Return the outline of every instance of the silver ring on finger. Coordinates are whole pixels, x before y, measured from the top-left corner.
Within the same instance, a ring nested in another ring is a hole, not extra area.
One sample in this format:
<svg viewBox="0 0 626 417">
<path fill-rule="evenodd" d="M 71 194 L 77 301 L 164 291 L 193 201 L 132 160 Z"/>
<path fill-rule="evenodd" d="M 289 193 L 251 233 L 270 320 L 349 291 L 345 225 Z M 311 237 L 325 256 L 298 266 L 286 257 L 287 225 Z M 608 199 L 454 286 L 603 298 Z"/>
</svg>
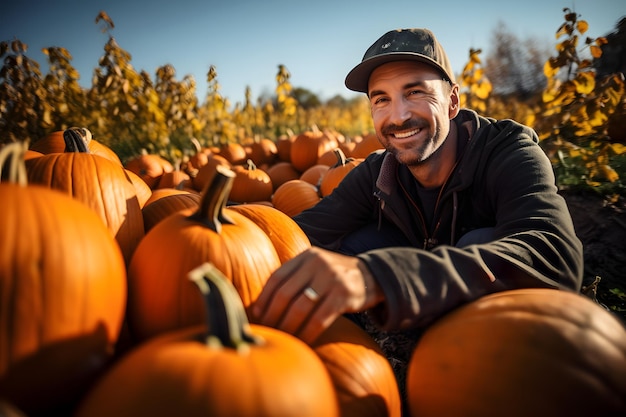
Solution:
<svg viewBox="0 0 626 417">
<path fill-rule="evenodd" d="M 315 302 L 319 300 L 320 296 L 312 287 L 308 287 L 304 289 L 303 294 L 304 296 L 310 300 L 310 301 Z"/>
</svg>

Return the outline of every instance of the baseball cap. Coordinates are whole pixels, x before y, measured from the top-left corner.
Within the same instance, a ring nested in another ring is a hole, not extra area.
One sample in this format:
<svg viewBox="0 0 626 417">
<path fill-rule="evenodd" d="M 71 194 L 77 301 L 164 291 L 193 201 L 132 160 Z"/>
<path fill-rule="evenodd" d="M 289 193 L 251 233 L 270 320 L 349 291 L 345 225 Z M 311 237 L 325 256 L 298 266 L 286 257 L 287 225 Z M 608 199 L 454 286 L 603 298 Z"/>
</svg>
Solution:
<svg viewBox="0 0 626 417">
<path fill-rule="evenodd" d="M 367 93 L 369 77 L 375 68 L 385 63 L 405 60 L 422 62 L 430 65 L 441 71 L 447 80 L 454 82 L 454 74 L 451 68 L 448 57 L 443 48 L 434 35 L 430 30 L 421 28 L 413 28 L 411 29 L 400 29 L 389 31 L 378 39 L 365 53 L 361 62 L 350 71 L 346 77 L 345 84 L 350 90 Z"/>
</svg>

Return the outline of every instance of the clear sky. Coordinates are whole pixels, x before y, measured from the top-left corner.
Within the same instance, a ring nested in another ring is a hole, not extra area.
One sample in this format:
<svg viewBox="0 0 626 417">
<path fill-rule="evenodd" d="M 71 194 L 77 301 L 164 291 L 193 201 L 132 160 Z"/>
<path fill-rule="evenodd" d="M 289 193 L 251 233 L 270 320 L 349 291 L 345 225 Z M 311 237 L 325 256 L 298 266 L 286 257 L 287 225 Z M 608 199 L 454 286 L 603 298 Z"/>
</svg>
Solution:
<svg viewBox="0 0 626 417">
<path fill-rule="evenodd" d="M 246 86 L 250 87 L 253 100 L 264 94 L 273 94 L 279 64 L 285 65 L 291 74 L 291 85 L 308 89 L 324 100 L 338 94 L 348 98 L 354 96 L 343 84 L 346 73 L 360 61 L 368 46 L 388 30 L 411 27 L 426 27 L 432 30 L 448 52 L 454 71 L 460 72 L 467 60 L 470 48 L 480 48 L 486 56 L 493 31 L 501 20 L 520 40 L 531 38 L 552 48 L 556 43 L 555 32 L 563 22 L 563 7 L 573 9 L 590 24 L 589 36 L 598 37 L 613 31 L 619 19 L 626 14 L 626 2 L 622 0 L 450 0 L 446 1 L 402 0 L 160 0 L 18 0 L 4 3 L 0 11 L 0 40 L 19 39 L 29 46 L 27 55 L 41 64 L 43 73 L 47 73 L 47 60 L 40 50 L 45 47 L 57 46 L 66 48 L 73 57 L 72 63 L 81 75 L 80 84 L 91 87 L 91 78 L 108 38 L 94 21 L 100 10 L 104 10 L 116 24 L 112 33 L 120 47 L 131 54 L 134 69 L 147 71 L 153 78 L 157 67 L 170 63 L 176 70 L 176 79 L 191 75 L 196 79 L 198 96 L 202 100 L 206 94 L 206 75 L 211 65 L 216 67 L 222 94 L 233 102 L 243 102 Z"/>
</svg>

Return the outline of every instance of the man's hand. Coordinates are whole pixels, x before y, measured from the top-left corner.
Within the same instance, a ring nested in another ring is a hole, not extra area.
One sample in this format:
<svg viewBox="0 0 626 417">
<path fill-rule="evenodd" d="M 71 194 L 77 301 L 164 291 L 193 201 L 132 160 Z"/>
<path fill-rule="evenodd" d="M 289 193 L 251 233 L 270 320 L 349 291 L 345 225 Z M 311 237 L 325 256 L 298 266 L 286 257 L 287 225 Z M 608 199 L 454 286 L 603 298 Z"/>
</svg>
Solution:
<svg viewBox="0 0 626 417">
<path fill-rule="evenodd" d="M 280 329 L 296 336 L 310 344 L 341 315 L 345 313 L 361 311 L 370 308 L 383 301 L 383 294 L 368 268 L 359 258 L 340 254 L 319 248 L 312 247 L 287 262 L 272 274 L 259 297 L 252 306 L 253 322 Z"/>
</svg>

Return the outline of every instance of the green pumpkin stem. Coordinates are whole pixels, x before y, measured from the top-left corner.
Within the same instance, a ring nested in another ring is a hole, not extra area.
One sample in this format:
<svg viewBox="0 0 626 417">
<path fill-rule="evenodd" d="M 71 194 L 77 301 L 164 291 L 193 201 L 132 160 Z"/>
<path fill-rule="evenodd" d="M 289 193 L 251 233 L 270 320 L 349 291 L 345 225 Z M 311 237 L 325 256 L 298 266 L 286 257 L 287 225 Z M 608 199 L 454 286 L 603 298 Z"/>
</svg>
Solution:
<svg viewBox="0 0 626 417">
<path fill-rule="evenodd" d="M 27 173 L 24 159 L 24 155 L 29 146 L 27 141 L 22 142 L 14 142 L 6 144 L 0 148 L 0 176 L 8 182 L 17 184 L 21 186 L 27 186 Z"/>
<path fill-rule="evenodd" d="M 188 218 L 192 220 L 200 222 L 219 234 L 221 231 L 222 224 L 236 224 L 224 212 L 224 208 L 226 207 L 235 176 L 234 172 L 226 167 L 219 165 L 216 168 L 216 172 L 212 179 L 203 191 L 200 203 L 197 211 Z"/>
<path fill-rule="evenodd" d="M 73 127 L 65 130 L 63 134 L 65 145 L 65 152 L 71 152 L 90 153 L 88 146 L 88 144 L 91 139 L 91 134 L 87 128 L 81 128 Z"/>
<path fill-rule="evenodd" d="M 264 342 L 261 338 L 252 334 L 243 303 L 237 291 L 234 286 L 223 273 L 210 262 L 206 262 L 190 272 L 189 277 L 197 286 L 201 292 L 205 302 L 207 317 L 208 332 L 206 339 L 207 345 L 212 348 L 229 348 L 244 352 L 251 345 L 258 345 Z"/>
</svg>

